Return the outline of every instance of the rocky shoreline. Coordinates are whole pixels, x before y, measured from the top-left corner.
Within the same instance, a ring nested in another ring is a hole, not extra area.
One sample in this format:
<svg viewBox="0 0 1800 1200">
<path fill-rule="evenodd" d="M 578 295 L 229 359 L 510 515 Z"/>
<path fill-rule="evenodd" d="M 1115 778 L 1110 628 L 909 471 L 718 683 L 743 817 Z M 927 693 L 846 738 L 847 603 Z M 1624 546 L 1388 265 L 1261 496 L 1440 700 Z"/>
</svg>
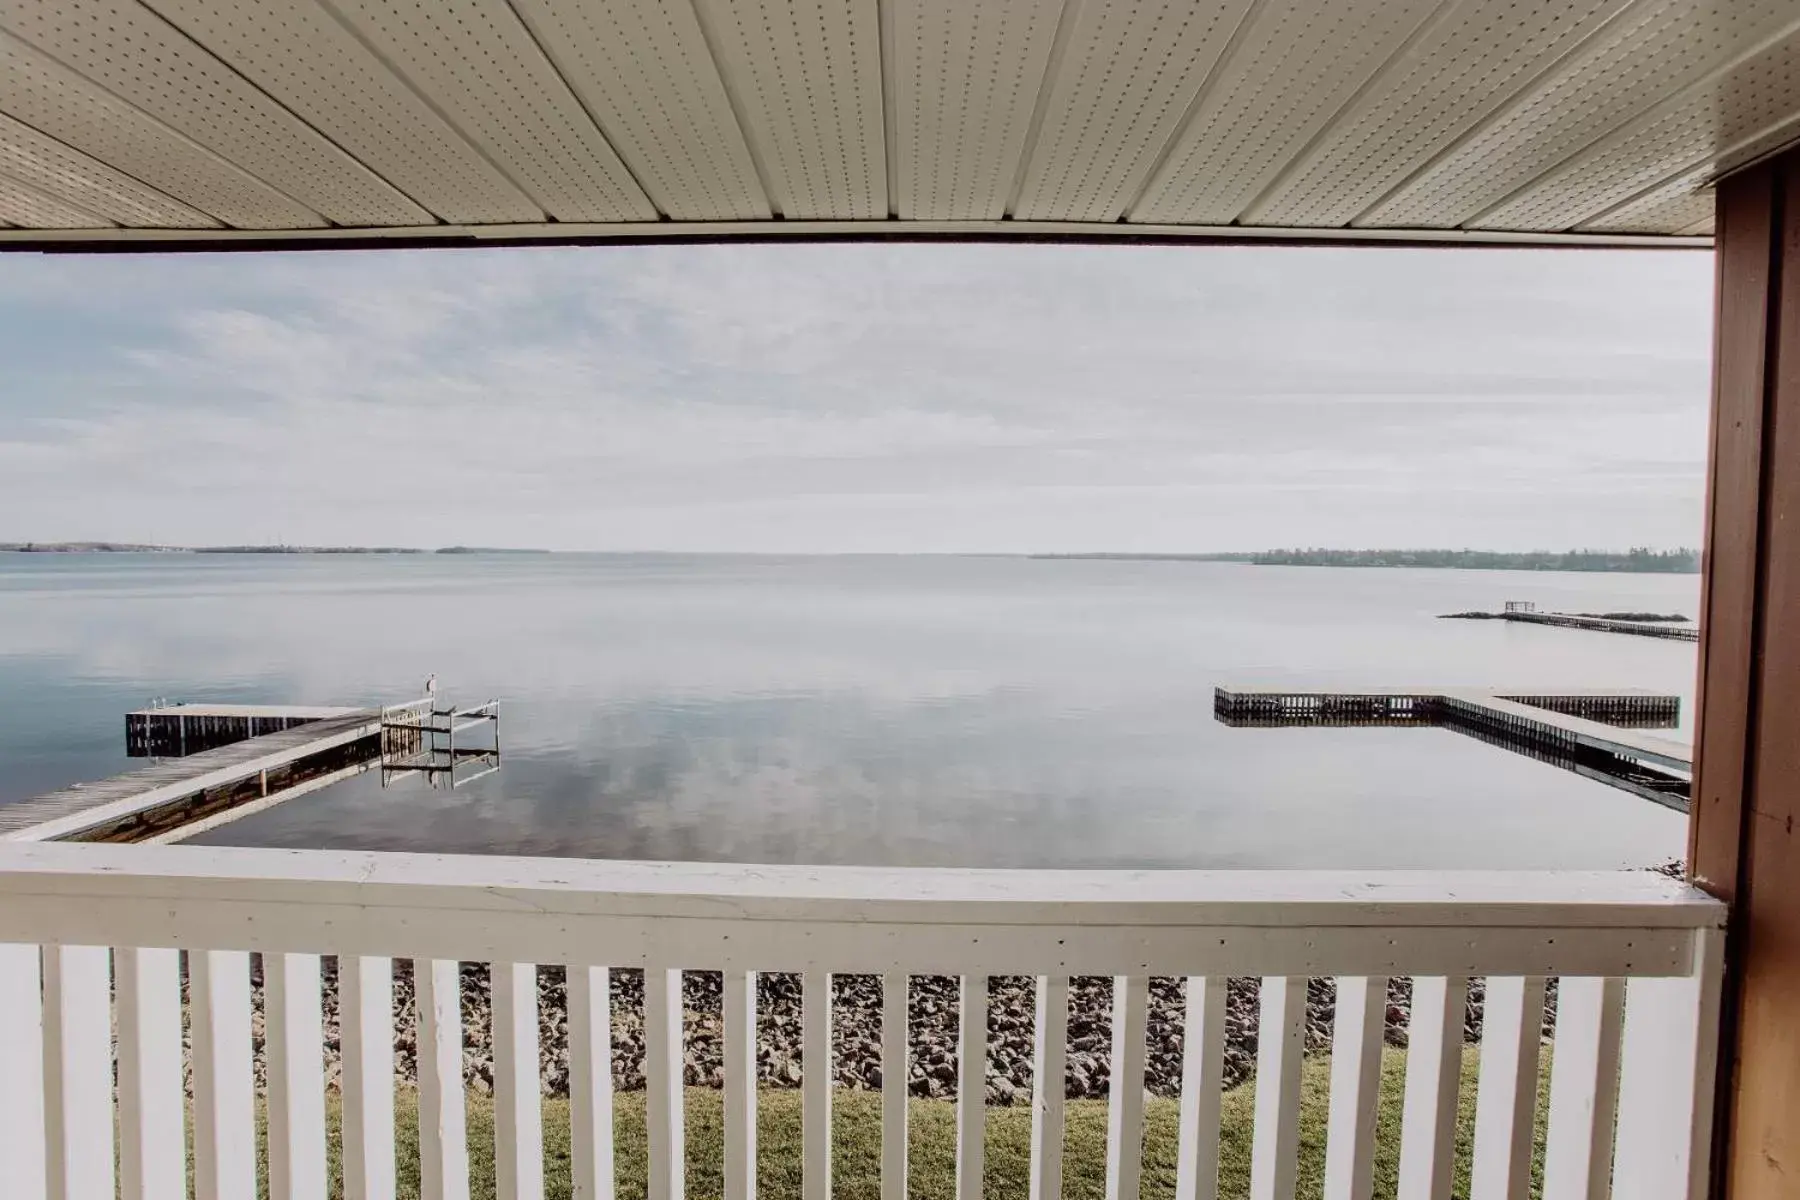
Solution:
<svg viewBox="0 0 1800 1200">
<path fill-rule="evenodd" d="M 909 996 L 910 1094 L 923 1097 L 952 1097 L 956 1090 L 959 993 L 954 976 L 913 976 Z M 989 981 L 987 1101 L 999 1105 L 1028 1101 L 1031 1093 L 1036 980 L 1028 976 L 995 976 Z M 833 1081 L 844 1088 L 880 1088 L 881 977 L 840 974 L 833 977 Z M 1110 1070 L 1112 981 L 1103 977 L 1076 977 L 1070 987 L 1065 1096 L 1090 1099 L 1107 1095 Z M 801 978 L 793 973 L 758 974 L 758 1081 L 772 1087 L 797 1087 L 805 1071 L 801 1046 Z M 701 1086 L 722 1085 L 722 977 L 716 972 L 692 971 L 684 973 L 684 1083 Z M 1186 982 L 1157 977 L 1151 981 L 1146 1088 L 1154 1095 L 1176 1096 L 1180 1089 Z M 630 1090 L 644 1087 L 643 983 L 641 970 L 612 971 L 612 1069 L 615 1088 Z M 561 967 L 538 968 L 540 1071 L 543 1087 L 550 1094 L 566 1094 L 569 1084 L 565 973 Z M 489 972 L 485 964 L 462 965 L 465 1081 L 476 1092 L 494 1086 Z M 1250 1076 L 1256 1055 L 1260 980 L 1235 978 L 1228 983 L 1224 1069 L 1227 1088 Z M 410 962 L 395 961 L 396 1074 L 405 1081 L 416 1079 L 417 1020 Z M 1335 1003 L 1334 980 L 1313 979 L 1308 990 L 1306 1045 L 1310 1052 L 1329 1047 Z M 1385 1038 L 1390 1045 L 1405 1046 L 1411 997 L 1410 979 L 1389 981 Z M 335 960 L 325 961 L 325 1034 L 328 1080 L 340 1074 Z M 1483 980 L 1472 980 L 1463 1028 L 1467 1041 L 1479 1039 L 1484 995 Z M 252 969 L 257 1072 L 263 1072 L 260 969 Z M 1543 1026 L 1547 1037 L 1554 1027 L 1554 980 Z"/>
</svg>

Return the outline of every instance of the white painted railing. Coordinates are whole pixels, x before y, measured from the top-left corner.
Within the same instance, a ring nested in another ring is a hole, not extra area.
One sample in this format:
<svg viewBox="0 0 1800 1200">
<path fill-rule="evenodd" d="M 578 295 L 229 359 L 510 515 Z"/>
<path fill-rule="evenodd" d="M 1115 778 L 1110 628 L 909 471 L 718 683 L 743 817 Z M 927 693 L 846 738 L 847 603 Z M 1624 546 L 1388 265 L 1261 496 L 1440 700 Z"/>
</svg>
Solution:
<svg viewBox="0 0 1800 1200">
<path fill-rule="evenodd" d="M 1063 1035 L 1070 975 L 1115 977 L 1106 1196 L 1136 1200 L 1141 1176 L 1148 977 L 1187 976 L 1177 1200 L 1206 1200 L 1216 1192 L 1226 977 L 1262 976 L 1251 1196 L 1285 1200 L 1295 1189 L 1307 978 L 1338 977 L 1326 1168 L 1328 1200 L 1362 1200 L 1369 1192 L 1387 978 L 1414 978 L 1398 1200 L 1448 1196 L 1465 994 L 1471 976 L 1487 980 L 1475 1137 L 1473 1200 L 1527 1195 L 1545 979 L 1560 978 L 1543 1194 L 1547 1200 L 1697 1198 L 1706 1193 L 1723 908 L 1653 874 L 1406 873 L 917 871 L 777 868 L 164 847 L 0 846 L 0 1163 L 7 1198 L 171 1200 L 186 1194 L 179 950 L 187 952 L 195 1195 L 239 1200 L 256 1194 L 250 951 L 262 952 L 271 1200 L 315 1200 L 324 1194 L 326 1160 L 319 954 L 340 959 L 344 1194 L 357 1200 L 394 1196 L 392 958 L 415 961 L 421 1168 L 426 1200 L 459 1200 L 468 1194 L 458 960 L 491 963 L 498 1194 L 536 1200 L 543 1177 L 534 963 L 567 964 L 574 1194 L 600 1200 L 613 1196 L 608 967 L 645 970 L 649 1200 L 683 1198 L 682 969 L 724 971 L 725 1198 L 755 1195 L 755 971 L 804 972 L 804 1200 L 831 1196 L 829 1072 L 831 972 L 884 975 L 882 1198 L 906 1197 L 905 979 L 914 973 L 962 976 L 957 1196 L 981 1194 L 987 977 L 1003 973 L 1039 977 L 1031 1197 L 1052 1200 L 1061 1194 Z"/>
</svg>

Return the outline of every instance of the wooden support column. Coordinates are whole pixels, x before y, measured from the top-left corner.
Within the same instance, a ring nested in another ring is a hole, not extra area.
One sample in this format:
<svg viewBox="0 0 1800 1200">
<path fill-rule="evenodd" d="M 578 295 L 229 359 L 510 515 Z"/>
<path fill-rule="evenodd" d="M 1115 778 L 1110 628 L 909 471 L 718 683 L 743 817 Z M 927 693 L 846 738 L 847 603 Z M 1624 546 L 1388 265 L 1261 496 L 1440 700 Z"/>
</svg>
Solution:
<svg viewBox="0 0 1800 1200">
<path fill-rule="evenodd" d="M 1716 334 L 1695 780 L 1688 870 L 1696 883 L 1733 904 L 1714 1161 L 1715 1196 L 1752 1200 L 1792 1197 L 1800 1186 L 1800 895 L 1800 593 L 1800 150 L 1788 153 L 1723 181 L 1718 188 Z"/>
</svg>

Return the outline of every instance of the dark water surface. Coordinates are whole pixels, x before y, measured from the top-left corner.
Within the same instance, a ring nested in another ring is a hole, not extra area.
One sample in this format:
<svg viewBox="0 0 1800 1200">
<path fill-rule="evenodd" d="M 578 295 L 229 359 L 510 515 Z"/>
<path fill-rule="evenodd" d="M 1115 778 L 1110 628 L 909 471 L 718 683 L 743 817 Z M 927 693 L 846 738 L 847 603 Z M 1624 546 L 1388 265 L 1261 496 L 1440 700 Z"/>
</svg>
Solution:
<svg viewBox="0 0 1800 1200">
<path fill-rule="evenodd" d="M 1680 853 L 1684 819 L 1640 799 L 1443 730 L 1424 729 L 1264 730 L 1223 728 L 1210 715 L 1214 684 L 1290 683 L 1326 687 L 1652 688 L 1692 696 L 1693 644 L 1433 617 L 1528 598 L 1547 609 L 1696 611 L 1696 577 L 1282 568 L 1205 564 L 920 557 L 740 558 L 721 556 L 0 556 L 0 803 L 124 770 L 122 713 L 155 696 L 223 702 L 371 704 L 411 698 L 434 671 L 446 698 L 505 700 L 503 771 L 452 793 L 368 774 L 205 835 L 210 843 L 776 862 L 1021 866 L 1607 867 L 1644 864 Z"/>
</svg>

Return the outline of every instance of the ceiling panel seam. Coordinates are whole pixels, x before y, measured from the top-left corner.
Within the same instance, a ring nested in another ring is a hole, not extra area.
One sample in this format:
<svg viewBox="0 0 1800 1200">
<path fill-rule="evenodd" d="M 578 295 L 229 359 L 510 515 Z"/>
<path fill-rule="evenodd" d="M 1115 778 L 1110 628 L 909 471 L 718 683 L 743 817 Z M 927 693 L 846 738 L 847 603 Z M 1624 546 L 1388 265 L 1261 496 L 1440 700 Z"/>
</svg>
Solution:
<svg viewBox="0 0 1800 1200">
<path fill-rule="evenodd" d="M 226 223 L 192 203 L 185 201 L 112 163 L 104 160 L 10 113 L 0 113 L 8 120 L 61 147 L 73 157 L 89 160 L 105 171 L 138 185 L 175 208 L 188 210 L 196 216 L 212 222 L 217 228 L 231 228 Z M 40 187 L 39 189 L 60 197 L 62 192 Z"/>
<path fill-rule="evenodd" d="M 335 22 L 405 89 L 438 118 L 460 140 L 550 220 L 549 207 L 542 198 L 487 152 L 477 139 L 471 136 L 453 116 L 439 104 L 374 43 L 362 35 L 354 23 L 347 19 L 332 0 L 313 0 L 327 17 Z"/>
<path fill-rule="evenodd" d="M 1170 131 L 1169 135 L 1150 162 L 1147 170 L 1132 191 L 1117 220 L 1130 222 L 1133 213 L 1143 202 L 1147 193 L 1225 71 L 1228 64 L 1242 48 L 1243 41 L 1272 0 L 1253 0 L 1242 12 L 1236 26 L 1199 87 Z"/>
<path fill-rule="evenodd" d="M 1035 98 L 1032 114 L 1003 213 L 1004 219 L 1014 218 L 1041 140 L 1042 128 L 1053 95 L 1055 81 L 1062 68 L 1084 0 L 1064 0 L 1057 27 Z"/>
<path fill-rule="evenodd" d="M 165 26 L 177 37 L 193 46 L 199 53 L 208 57 L 314 136 L 349 163 L 417 209 L 420 213 L 434 221 L 442 220 L 427 207 L 301 115 L 265 89 L 254 79 L 241 72 L 225 57 L 217 54 L 183 29 L 141 0 L 136 0 L 136 6 L 153 20 Z"/>
<path fill-rule="evenodd" d="M 599 136 L 611 150 L 626 174 L 649 201 L 661 220 L 671 220 L 668 198 L 659 199 L 620 150 L 617 142 L 608 132 L 600 118 L 588 105 L 580 90 L 576 88 L 534 24 L 512 0 L 503 0 L 504 4 L 525 31 L 528 38 L 591 123 Z"/>
<path fill-rule="evenodd" d="M 774 151 L 763 143 L 763 133 L 749 117 L 739 86 L 725 66 L 725 60 L 719 49 L 720 35 L 710 24 L 705 5 L 697 0 L 667 0 L 676 3 L 686 2 L 691 5 L 709 57 L 723 88 L 728 105 L 745 145 L 758 181 L 776 219 L 783 219 L 789 206 L 788 199 L 777 186 L 767 161 Z"/>
<path fill-rule="evenodd" d="M 884 152 L 886 160 L 887 216 L 895 220 L 899 215 L 899 198 L 902 193 L 900 178 L 901 159 L 898 150 L 898 113 L 895 89 L 894 42 L 896 36 L 893 0 L 877 0 L 878 68 L 881 74 L 882 120 L 884 135 Z"/>
<path fill-rule="evenodd" d="M 1400 64 L 1409 60 L 1421 42 L 1449 19 L 1465 0 L 1441 0 L 1439 7 L 1425 17 L 1384 62 L 1378 65 L 1352 93 L 1331 117 L 1324 122 L 1258 194 L 1242 207 L 1233 219 L 1234 225 L 1266 205 L 1309 166 L 1312 159 L 1331 135 L 1364 104 L 1380 83 Z"/>
<path fill-rule="evenodd" d="M 0 40 L 10 41 L 54 65 L 58 69 L 78 79 L 83 86 L 90 88 L 159 129 L 166 136 L 177 140 L 216 163 L 222 169 L 245 178 L 281 198 L 298 210 L 316 217 L 325 226 L 335 226 L 326 216 L 270 181 L 186 134 L 140 106 L 103 85 L 7 28 L 0 26 Z M 186 202 L 227 228 L 247 228 L 233 225 L 218 214 L 193 201 Z M 48 136 L 53 136 L 10 111 L 0 107 L 8 115 Z M 122 174 L 138 178 L 122 168 L 114 166 Z M 148 188 L 155 186 L 140 179 Z M 0 106 L 4 106 L 4 97 L 0 97 Z"/>
<path fill-rule="evenodd" d="M 55 192 L 26 182 L 0 169 L 0 181 L 55 205 L 59 205 L 94 220 L 96 228 L 123 228 L 120 223 L 95 213 L 86 207 Z"/>
<path fill-rule="evenodd" d="M 1462 228 L 1472 227 L 1543 184 L 1568 171 L 1655 121 L 1666 112 L 1678 108 L 1688 97 L 1800 33 L 1800 18 L 1766 36 L 1605 133 L 1564 158 L 1555 165 L 1486 206 L 1462 222 Z M 1703 156 L 1664 176 L 1626 201 L 1603 207 L 1600 213 L 1591 214 L 1573 223 L 1577 225 L 1598 219 L 1604 214 L 1642 197 L 1647 192 L 1663 186 L 1694 168 Z M 1738 140 L 1732 148 L 1740 148 L 1753 142 L 1760 134 Z M 1714 156 L 1722 161 L 1729 156 L 1729 149 Z M 1778 122 L 1766 128 L 1772 131 L 1782 123 Z"/>
<path fill-rule="evenodd" d="M 1629 0 L 1600 22 L 1585 36 L 1558 55 L 1540 71 L 1518 87 L 1511 95 L 1432 154 L 1352 218 L 1349 225 L 1357 226 L 1446 158 L 1519 107 L 1557 75 L 1567 71 L 1580 55 L 1627 13 L 1648 4 L 1651 0 Z M 1539 173 L 1532 183 L 1560 167 L 1558 163 Z"/>
</svg>

